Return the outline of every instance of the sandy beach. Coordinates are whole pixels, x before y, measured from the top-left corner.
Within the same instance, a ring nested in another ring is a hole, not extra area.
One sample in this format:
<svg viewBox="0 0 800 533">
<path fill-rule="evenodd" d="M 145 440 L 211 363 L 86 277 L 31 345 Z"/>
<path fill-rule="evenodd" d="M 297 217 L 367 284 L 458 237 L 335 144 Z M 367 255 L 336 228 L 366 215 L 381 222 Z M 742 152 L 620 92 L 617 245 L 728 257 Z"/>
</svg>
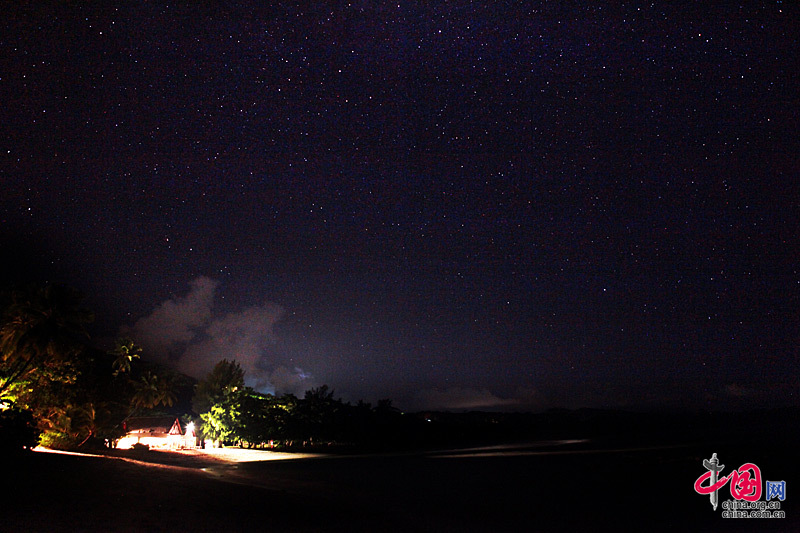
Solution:
<svg viewBox="0 0 800 533">
<path fill-rule="evenodd" d="M 353 456 L 306 454 L 282 454 L 265 451 L 232 449 L 128 454 L 116 451 L 104 456 L 35 452 L 14 464 L 14 491 L 7 491 L 2 500 L 3 531 L 487 531 L 561 531 L 568 528 L 584 531 L 601 531 L 616 528 L 656 531 L 699 530 L 753 530 L 753 522 L 725 520 L 691 487 L 702 470 L 701 463 L 706 446 L 632 447 L 628 449 L 594 447 L 588 441 L 564 445 L 532 446 Z M 787 520 L 758 521 L 758 530 L 791 531 L 793 526 L 791 503 L 786 501 Z M 762 454 L 760 467 L 769 473 L 781 468 L 784 451 Z M 721 457 L 735 457 L 735 447 L 717 446 Z"/>
</svg>

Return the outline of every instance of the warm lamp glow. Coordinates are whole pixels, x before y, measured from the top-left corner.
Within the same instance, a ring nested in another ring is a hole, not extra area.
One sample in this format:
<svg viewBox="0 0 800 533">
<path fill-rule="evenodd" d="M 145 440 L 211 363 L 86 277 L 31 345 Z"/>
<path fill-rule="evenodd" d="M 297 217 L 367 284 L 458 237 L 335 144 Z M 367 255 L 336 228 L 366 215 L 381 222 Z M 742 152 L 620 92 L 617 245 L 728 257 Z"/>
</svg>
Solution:
<svg viewBox="0 0 800 533">
<path fill-rule="evenodd" d="M 138 441 L 136 437 L 127 436 L 120 439 L 117 443 L 116 447 L 119 449 L 130 449 L 133 445 L 137 443 Z"/>
</svg>

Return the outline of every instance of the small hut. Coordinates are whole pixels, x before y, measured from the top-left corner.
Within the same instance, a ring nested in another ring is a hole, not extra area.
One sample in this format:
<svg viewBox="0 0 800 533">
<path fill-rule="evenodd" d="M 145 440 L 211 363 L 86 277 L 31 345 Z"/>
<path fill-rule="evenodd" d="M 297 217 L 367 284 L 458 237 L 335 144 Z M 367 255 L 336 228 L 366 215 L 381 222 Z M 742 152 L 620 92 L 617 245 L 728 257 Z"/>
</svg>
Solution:
<svg viewBox="0 0 800 533">
<path fill-rule="evenodd" d="M 133 417 L 124 422 L 125 435 L 117 443 L 117 448 L 124 449 L 130 448 L 135 444 L 142 444 L 157 449 L 178 449 L 195 448 L 197 441 L 193 423 L 188 423 L 184 431 L 179 418 L 163 417 Z"/>
</svg>

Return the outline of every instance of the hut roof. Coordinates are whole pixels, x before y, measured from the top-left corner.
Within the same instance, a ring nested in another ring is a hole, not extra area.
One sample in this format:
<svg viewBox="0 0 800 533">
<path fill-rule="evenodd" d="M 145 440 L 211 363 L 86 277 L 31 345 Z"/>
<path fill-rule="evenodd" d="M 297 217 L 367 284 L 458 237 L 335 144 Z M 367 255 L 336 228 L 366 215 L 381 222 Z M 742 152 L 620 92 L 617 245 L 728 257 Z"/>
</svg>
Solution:
<svg viewBox="0 0 800 533">
<path fill-rule="evenodd" d="M 171 416 L 157 416 L 153 417 L 131 417 L 126 422 L 126 431 L 130 432 L 134 431 L 145 432 L 175 434 L 182 434 L 182 427 L 178 418 Z"/>
</svg>

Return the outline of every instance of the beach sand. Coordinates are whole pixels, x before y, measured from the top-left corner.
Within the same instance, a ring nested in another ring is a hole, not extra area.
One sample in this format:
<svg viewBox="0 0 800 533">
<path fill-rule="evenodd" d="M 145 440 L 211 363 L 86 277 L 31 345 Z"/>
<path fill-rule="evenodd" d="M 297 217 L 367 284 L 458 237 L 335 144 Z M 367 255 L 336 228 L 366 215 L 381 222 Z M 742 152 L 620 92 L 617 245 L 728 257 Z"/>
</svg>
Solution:
<svg viewBox="0 0 800 533">
<path fill-rule="evenodd" d="M 562 447 L 478 450 L 353 456 L 279 454 L 263 451 L 230 449 L 203 451 L 126 453 L 118 451 L 102 456 L 34 452 L 3 467 L 12 474 L 0 501 L 1 531 L 340 531 L 345 532 L 422 531 L 605 531 L 610 530 L 683 531 L 688 530 L 719 531 L 792 531 L 796 523 L 790 501 L 786 502 L 787 519 L 766 521 L 726 520 L 711 508 L 708 497 L 694 493 L 693 483 L 703 472 L 701 461 L 715 451 L 732 460 L 739 454 L 758 460 L 758 451 L 737 453 L 741 446 L 688 446 L 620 449 L 597 448 L 585 443 Z M 765 473 L 782 472 L 794 480 L 783 460 L 785 451 L 760 454 Z"/>
</svg>

